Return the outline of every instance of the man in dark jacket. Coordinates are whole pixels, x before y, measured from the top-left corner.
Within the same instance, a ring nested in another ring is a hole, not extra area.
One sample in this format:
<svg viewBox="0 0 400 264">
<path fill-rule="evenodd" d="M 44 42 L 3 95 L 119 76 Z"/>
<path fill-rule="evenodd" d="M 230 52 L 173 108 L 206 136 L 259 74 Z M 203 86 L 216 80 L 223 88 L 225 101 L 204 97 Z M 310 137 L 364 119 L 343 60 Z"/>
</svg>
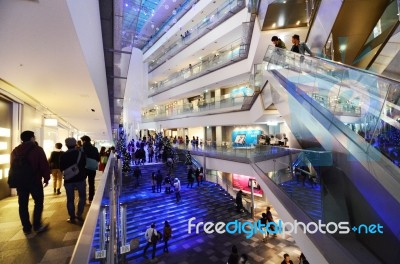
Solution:
<svg viewBox="0 0 400 264">
<path fill-rule="evenodd" d="M 92 201 L 95 193 L 95 185 L 94 181 L 96 174 L 96 172 L 97 168 L 93 167 L 92 168 L 88 167 L 88 161 L 91 161 L 90 160 L 99 162 L 100 160 L 100 156 L 97 148 L 92 145 L 90 137 L 85 135 L 85 136 L 80 137 L 83 143 L 81 150 L 86 154 L 87 161 L 86 168 L 86 176 L 88 177 L 89 193 L 88 202 L 90 205 Z"/>
<path fill-rule="evenodd" d="M 32 232 L 32 225 L 29 218 L 29 212 L 28 207 L 29 201 L 29 197 L 31 194 L 35 204 L 33 215 L 33 228 L 37 233 L 48 230 L 48 224 L 42 224 L 41 218 L 42 218 L 44 195 L 43 188 L 47 186 L 50 178 L 50 168 L 45 153 L 42 148 L 37 145 L 35 141 L 35 136 L 33 131 L 23 131 L 20 136 L 22 143 L 13 150 L 10 157 L 10 161 L 11 167 L 13 167 L 13 163 L 18 156 L 26 156 L 26 159 L 29 163 L 32 169 L 32 175 L 33 179 L 31 181 L 28 176 L 25 183 L 18 184 L 17 188 L 19 208 L 19 214 L 24 233 L 27 235 Z M 42 177 L 44 180 L 44 185 L 42 185 Z"/>
<path fill-rule="evenodd" d="M 86 154 L 75 148 L 77 143 L 76 138 L 67 138 L 65 142 L 68 149 L 65 153 L 61 155 L 60 160 L 60 169 L 63 173 L 66 169 L 75 164 L 77 164 L 79 169 L 79 173 L 71 178 L 69 179 L 64 179 L 64 186 L 66 191 L 67 201 L 67 208 L 70 218 L 66 220 L 70 223 L 75 223 L 76 219 L 83 222 L 82 214 L 83 214 L 86 198 L 86 174 L 85 170 L 86 160 Z M 78 207 L 75 215 L 75 202 L 74 204 L 75 196 L 75 187 L 78 191 L 79 197 Z M 80 158 L 78 158 L 80 153 Z"/>
</svg>

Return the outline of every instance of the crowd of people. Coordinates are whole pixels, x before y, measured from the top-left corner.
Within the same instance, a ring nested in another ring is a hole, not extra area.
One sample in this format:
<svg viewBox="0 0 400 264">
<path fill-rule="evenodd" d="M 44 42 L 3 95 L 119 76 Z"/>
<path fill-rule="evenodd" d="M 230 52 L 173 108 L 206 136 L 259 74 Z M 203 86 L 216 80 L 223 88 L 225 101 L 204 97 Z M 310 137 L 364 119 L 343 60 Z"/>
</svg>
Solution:
<svg viewBox="0 0 400 264">
<path fill-rule="evenodd" d="M 95 191 L 95 186 L 94 182 L 97 169 L 103 170 L 110 154 L 115 148 L 111 148 L 107 151 L 103 147 L 99 153 L 97 148 L 91 144 L 91 138 L 85 134 L 78 140 L 72 137 L 66 138 L 65 143 L 67 151 L 62 151 L 63 144 L 59 142 L 55 144 L 55 149 L 50 155 L 48 160 L 43 148 L 39 146 L 36 140 L 34 132 L 28 130 L 21 133 L 20 138 L 22 143 L 15 148 L 11 153 L 10 158 L 10 169 L 8 183 L 11 188 L 16 188 L 18 196 L 19 210 L 19 214 L 24 234 L 28 235 L 32 233 L 32 229 L 36 232 L 43 232 L 47 230 L 50 225 L 42 223 L 42 217 L 44 198 L 44 187 L 47 187 L 50 179 L 51 174 L 53 178 L 53 187 L 55 195 L 60 195 L 62 185 L 64 184 L 67 200 L 67 210 L 69 217 L 67 220 L 69 223 L 84 222 L 83 213 L 85 204 L 90 205 L 94 197 Z M 30 194 L 35 202 L 33 217 L 33 223 L 30 221 L 28 208 Z M 78 190 L 79 200 L 77 208 L 75 208 L 75 190 Z M 86 193 L 86 178 L 88 183 L 88 200 Z"/>
</svg>

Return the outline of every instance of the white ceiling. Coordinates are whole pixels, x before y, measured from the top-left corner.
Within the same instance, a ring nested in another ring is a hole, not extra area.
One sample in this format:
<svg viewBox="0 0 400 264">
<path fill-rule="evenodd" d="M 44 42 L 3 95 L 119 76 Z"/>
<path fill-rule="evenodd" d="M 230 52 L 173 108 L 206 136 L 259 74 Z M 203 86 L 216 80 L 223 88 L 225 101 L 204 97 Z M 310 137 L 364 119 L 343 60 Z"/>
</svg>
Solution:
<svg viewBox="0 0 400 264">
<path fill-rule="evenodd" d="M 83 133 L 90 135 L 94 140 L 111 140 L 111 127 L 107 88 L 104 64 L 104 58 L 98 4 L 98 0 L 38 0 L 34 1 L 24 0 L 0 0 L 0 78 L 12 84 L 27 93 L 60 117 L 64 119 Z"/>
</svg>

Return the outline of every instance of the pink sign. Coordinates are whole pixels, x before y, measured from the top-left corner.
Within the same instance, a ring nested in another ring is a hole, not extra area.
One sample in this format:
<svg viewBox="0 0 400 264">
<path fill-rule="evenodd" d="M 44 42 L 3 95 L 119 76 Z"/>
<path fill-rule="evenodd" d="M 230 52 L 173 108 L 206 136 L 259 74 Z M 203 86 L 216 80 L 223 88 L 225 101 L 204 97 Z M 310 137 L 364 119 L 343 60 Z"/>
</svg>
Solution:
<svg viewBox="0 0 400 264">
<path fill-rule="evenodd" d="M 254 179 L 254 177 L 246 176 L 244 175 L 232 174 L 232 181 L 233 189 L 237 190 L 241 190 L 245 193 L 251 193 L 251 182 L 253 182 L 254 191 L 254 195 L 259 196 L 261 197 L 263 194 L 263 192 L 260 186 L 256 180 L 252 181 L 249 179 Z"/>
</svg>

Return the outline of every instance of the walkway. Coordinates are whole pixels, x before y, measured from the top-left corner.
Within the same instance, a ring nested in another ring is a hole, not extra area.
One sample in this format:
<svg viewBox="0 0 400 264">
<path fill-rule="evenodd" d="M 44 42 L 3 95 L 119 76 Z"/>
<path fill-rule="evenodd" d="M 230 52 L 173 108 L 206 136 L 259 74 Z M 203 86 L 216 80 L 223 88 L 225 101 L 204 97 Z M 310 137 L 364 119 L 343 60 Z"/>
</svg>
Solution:
<svg viewBox="0 0 400 264">
<path fill-rule="evenodd" d="M 66 207 L 66 196 L 64 187 L 61 190 L 61 195 L 53 195 L 52 180 L 50 180 L 49 186 L 45 187 L 44 207 L 42 219 L 46 223 L 50 223 L 49 231 L 39 234 L 32 233 L 29 237 L 24 235 L 19 217 L 18 208 L 18 200 L 17 196 L 6 198 L 0 201 L 0 263 L 22 263 L 26 264 L 43 263 L 68 263 L 69 261 L 81 230 L 81 226 L 67 223 L 66 220 L 69 218 Z M 32 217 L 34 201 L 30 198 L 29 207 L 29 211 Z M 98 171 L 96 181 L 100 179 L 102 173 Z M 86 205 L 84 214 L 85 216 L 89 206 Z"/>
</svg>

